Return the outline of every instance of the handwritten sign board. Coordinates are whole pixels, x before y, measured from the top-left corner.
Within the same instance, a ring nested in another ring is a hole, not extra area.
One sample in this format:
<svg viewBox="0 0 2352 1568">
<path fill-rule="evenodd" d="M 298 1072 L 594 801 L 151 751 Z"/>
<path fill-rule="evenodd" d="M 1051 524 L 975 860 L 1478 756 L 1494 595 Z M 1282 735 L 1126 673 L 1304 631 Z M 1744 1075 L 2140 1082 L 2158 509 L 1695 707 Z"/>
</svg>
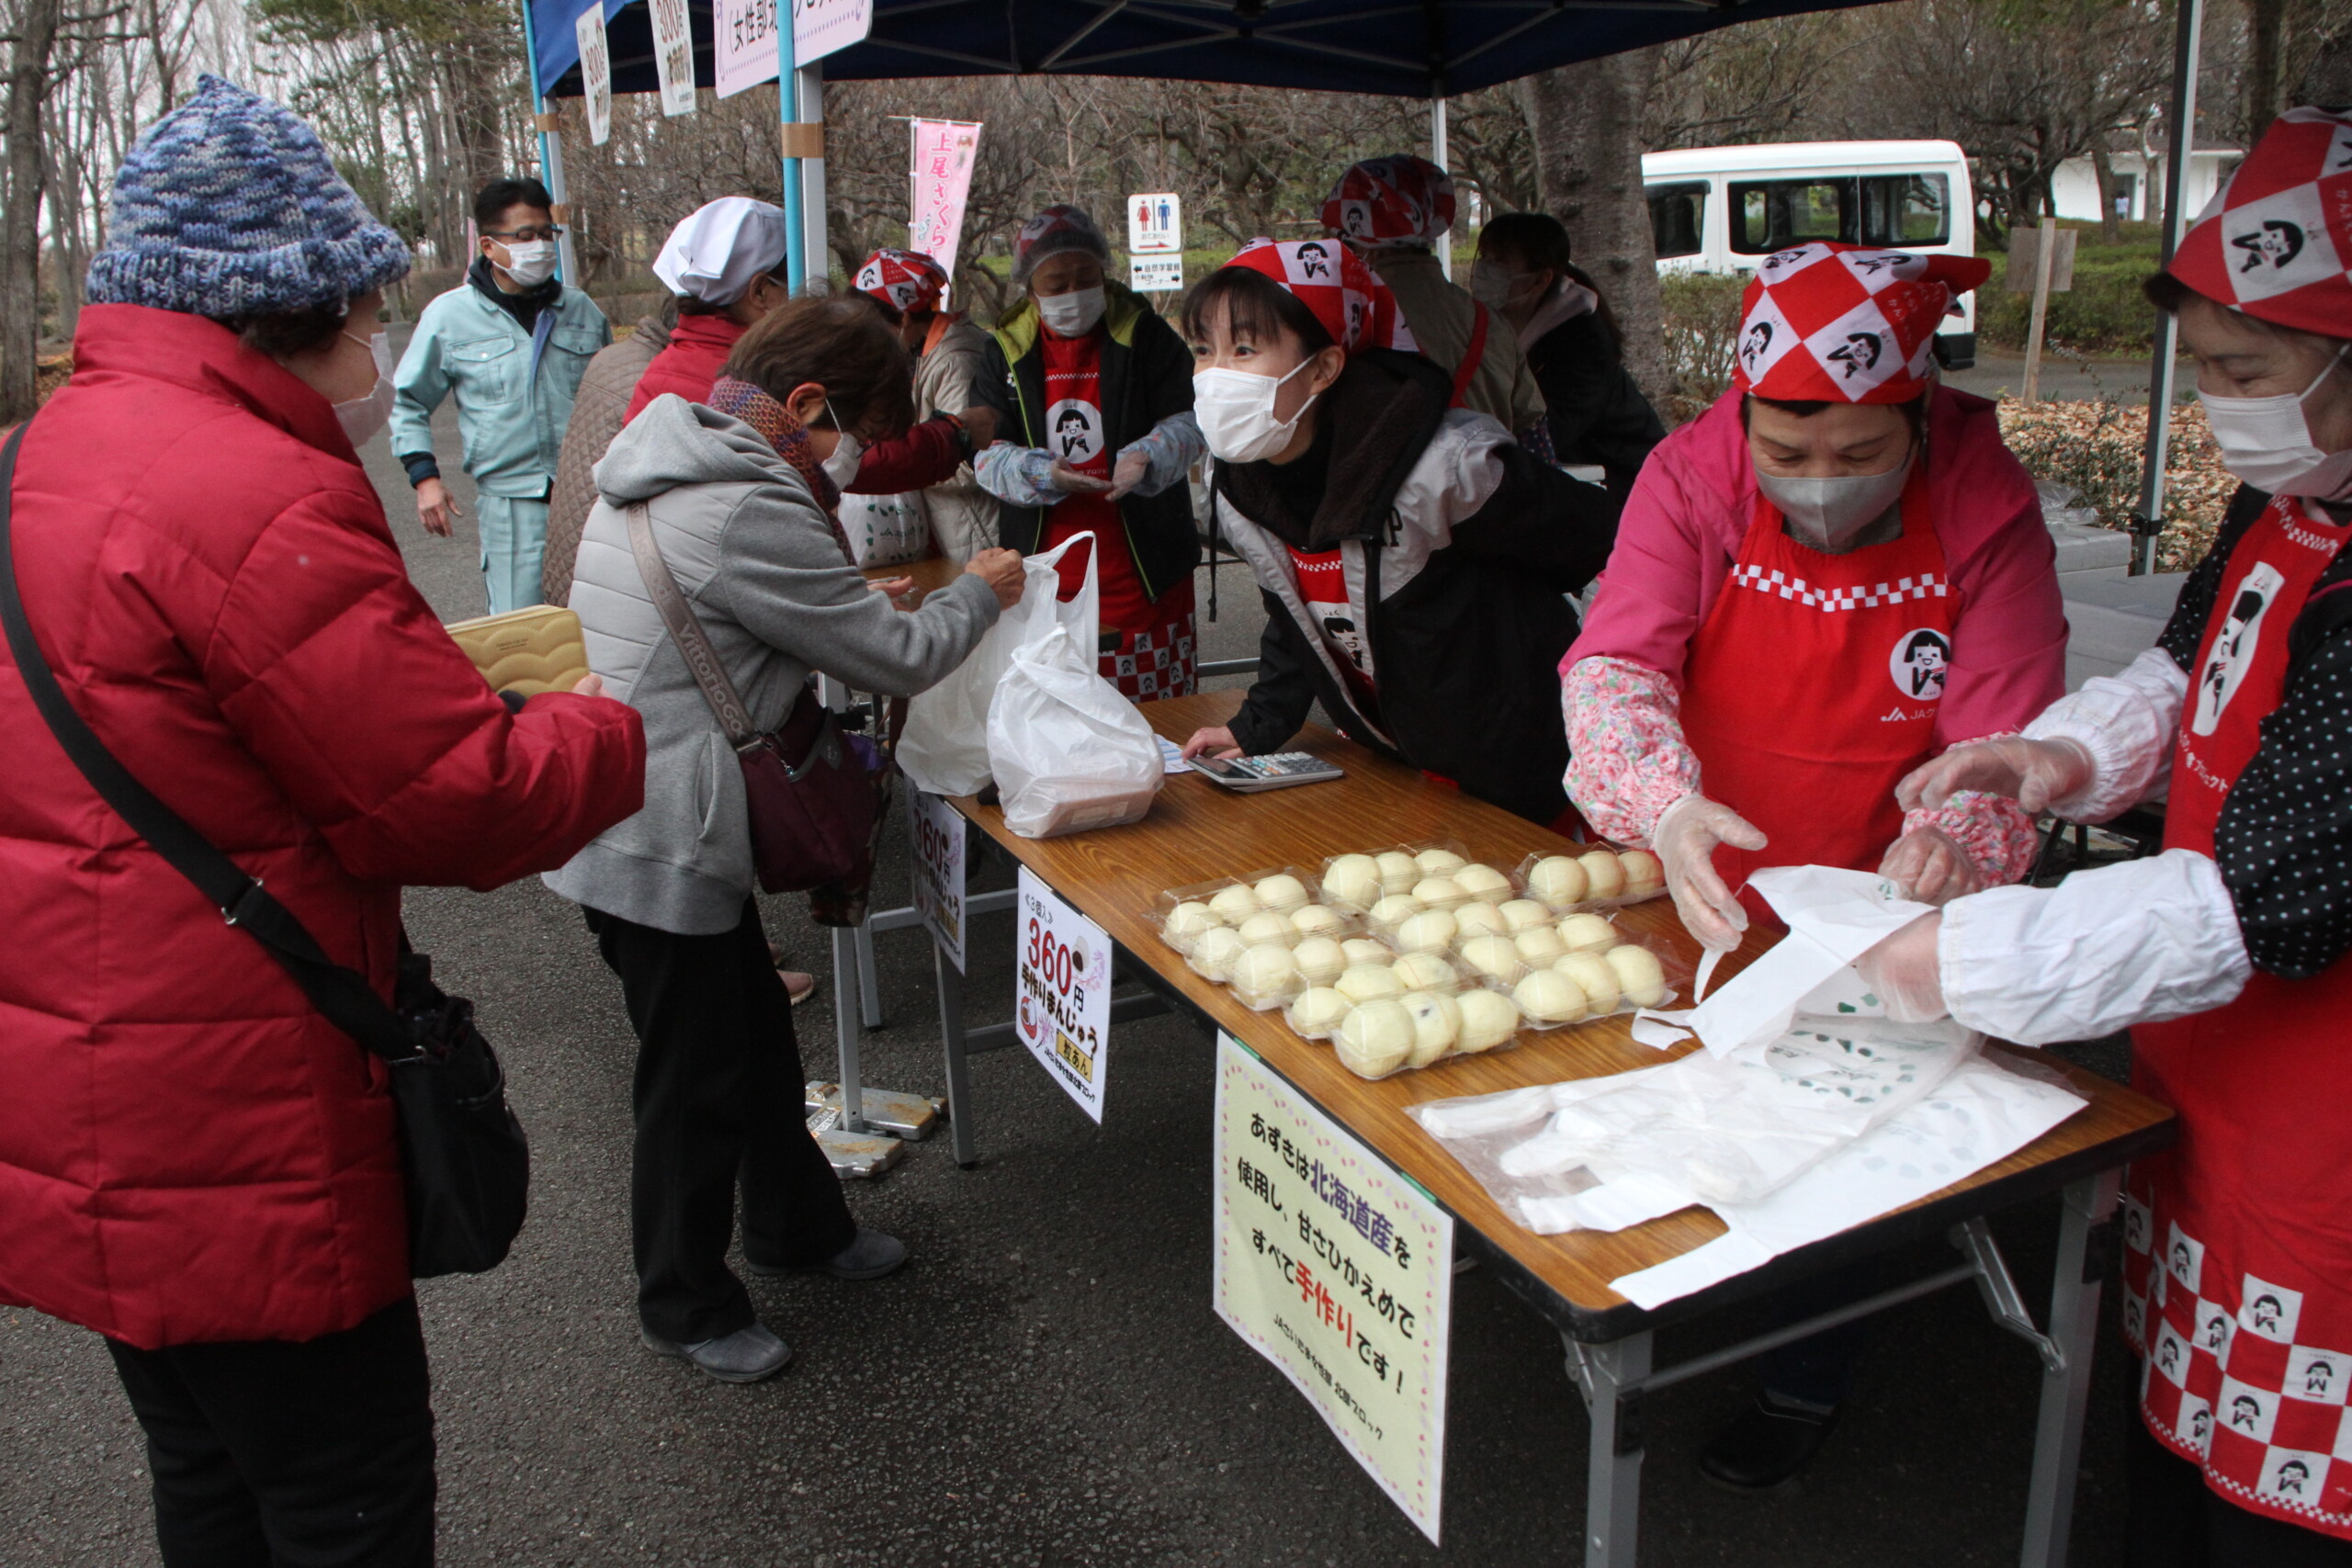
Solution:
<svg viewBox="0 0 2352 1568">
<path fill-rule="evenodd" d="M 1063 901 L 1046 883 L 1024 866 L 1020 870 L 1016 906 L 1016 1033 L 1022 1043 L 1063 1089 L 1099 1124 L 1102 1119 L 1112 977 L 1112 943 L 1102 930 Z"/>
<path fill-rule="evenodd" d="M 1216 1065 L 1214 1304 L 1226 1322 L 1288 1378 L 1354 1458 L 1433 1544 L 1439 1542 L 1453 1272 L 1453 1220 L 1423 1190 L 1399 1175 L 1228 1035 L 1220 1034 Z"/>
<path fill-rule="evenodd" d="M 696 112 L 695 68 L 687 0 L 649 0 L 654 47 L 661 108 L 665 117 L 685 116 Z"/>
<path fill-rule="evenodd" d="M 580 61 L 585 107 L 592 144 L 602 146 L 609 141 L 612 100 L 610 62 L 603 0 L 596 0 L 575 19 L 575 37 Z"/>
<path fill-rule="evenodd" d="M 967 857 L 965 819 L 941 797 L 918 789 L 909 794 L 913 870 L 912 897 L 922 924 L 959 972 L 966 971 L 966 883 Z"/>
<path fill-rule="evenodd" d="M 776 0 L 714 0 L 712 7 L 716 95 L 722 99 L 755 85 L 776 79 L 779 73 Z"/>
</svg>

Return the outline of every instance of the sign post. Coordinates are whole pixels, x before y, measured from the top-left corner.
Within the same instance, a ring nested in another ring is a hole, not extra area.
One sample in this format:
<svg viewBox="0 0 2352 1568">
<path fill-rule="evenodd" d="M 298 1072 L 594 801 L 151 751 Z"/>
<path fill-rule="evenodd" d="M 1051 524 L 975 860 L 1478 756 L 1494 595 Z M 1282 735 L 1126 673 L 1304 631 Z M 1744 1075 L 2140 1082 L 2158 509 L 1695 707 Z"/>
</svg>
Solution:
<svg viewBox="0 0 2352 1568">
<path fill-rule="evenodd" d="M 2057 231 L 2054 218 L 2044 217 L 2034 230 L 2012 229 L 2006 280 L 2010 292 L 2032 292 L 2021 398 L 2027 405 L 2036 402 L 2049 298 L 2052 292 L 2070 292 L 2077 236 L 2077 231 Z"/>
<path fill-rule="evenodd" d="M 1130 287 L 1139 292 L 1173 292 L 1183 288 L 1181 198 L 1176 193 L 1143 193 L 1128 197 L 1125 206 L 1129 231 Z"/>
<path fill-rule="evenodd" d="M 1213 1298 L 1220 1317 L 1287 1377 L 1363 1467 L 1434 1545 L 1440 1539 L 1453 1268 L 1453 1220 L 1433 1200 L 1325 1115 L 1232 1036 L 1219 1033 L 1216 1067 Z"/>
<path fill-rule="evenodd" d="M 1015 1035 L 1069 1096 L 1098 1125 L 1102 1119 L 1112 984 L 1112 943 L 1102 930 L 1063 901 L 1044 881 L 1024 866 L 1020 870 L 1016 906 L 1016 964 Z"/>
</svg>

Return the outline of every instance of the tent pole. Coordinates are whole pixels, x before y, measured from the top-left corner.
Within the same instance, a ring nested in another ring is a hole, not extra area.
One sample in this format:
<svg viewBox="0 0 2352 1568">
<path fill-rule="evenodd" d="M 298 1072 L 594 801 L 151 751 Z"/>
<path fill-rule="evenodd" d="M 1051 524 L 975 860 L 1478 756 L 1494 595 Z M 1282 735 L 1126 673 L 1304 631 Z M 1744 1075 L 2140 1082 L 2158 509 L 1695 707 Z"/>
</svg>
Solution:
<svg viewBox="0 0 2352 1568">
<path fill-rule="evenodd" d="M 803 262 L 808 284 L 824 285 L 830 277 L 830 265 L 828 238 L 826 163 L 820 151 L 799 161 L 801 180 L 800 221 Z M 798 69 L 796 96 L 803 121 L 821 130 L 825 119 L 823 68 L 820 59 Z"/>
<path fill-rule="evenodd" d="M 1430 100 L 1430 138 L 1432 162 L 1442 169 L 1448 168 L 1449 161 L 1447 100 L 1442 94 L 1433 93 Z M 1442 274 L 1451 281 L 1453 275 L 1453 238 L 1450 232 L 1436 243 Z"/>
<path fill-rule="evenodd" d="M 578 288 L 578 277 L 570 221 L 560 139 L 552 128 L 557 109 L 553 100 L 538 95 L 539 83 L 536 57 L 536 40 L 529 0 L 523 0 L 521 10 L 530 101 L 537 107 L 534 120 L 543 180 L 557 209 L 556 220 L 567 230 L 559 245 L 559 276 L 565 283 Z"/>
<path fill-rule="evenodd" d="M 2178 0 L 2172 92 L 2168 112 L 2160 265 L 2168 265 L 2190 217 L 2185 210 L 2188 171 L 2193 144 L 2204 0 Z M 2148 425 L 2139 508 L 2131 520 L 2135 538 L 2132 574 L 2146 574 L 2155 570 L 2157 538 L 2162 529 L 2165 483 L 2174 399 L 2177 322 L 2173 313 L 2159 311 L 2155 324 L 2150 378 Z"/>
<path fill-rule="evenodd" d="M 792 7 L 786 0 L 775 0 L 775 18 L 778 42 L 778 80 L 783 198 L 786 218 L 787 285 L 792 293 L 799 293 L 807 277 L 802 233 L 800 159 L 796 154 L 797 131 L 797 75 Z"/>
</svg>

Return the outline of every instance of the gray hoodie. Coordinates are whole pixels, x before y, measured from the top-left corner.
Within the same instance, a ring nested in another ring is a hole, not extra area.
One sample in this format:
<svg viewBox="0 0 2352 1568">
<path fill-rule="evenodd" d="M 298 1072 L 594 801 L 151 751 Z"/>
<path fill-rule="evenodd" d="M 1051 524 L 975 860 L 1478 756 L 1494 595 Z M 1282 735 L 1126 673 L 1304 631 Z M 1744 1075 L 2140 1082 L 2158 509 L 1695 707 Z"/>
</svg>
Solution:
<svg viewBox="0 0 2352 1568">
<path fill-rule="evenodd" d="M 962 576 L 911 614 L 897 611 L 850 566 L 804 480 L 750 425 L 673 395 L 661 396 L 623 429 L 593 471 L 600 497 L 585 523 L 570 603 L 584 628 L 589 662 L 613 695 L 641 712 L 648 743 L 645 805 L 544 880 L 562 897 L 634 922 L 684 935 L 718 934 L 735 928 L 755 879 L 740 763 L 643 586 L 627 535 L 626 505 L 647 502 L 656 542 L 761 730 L 780 725 L 813 668 L 864 692 L 904 696 L 935 684 L 961 663 L 1000 615 L 994 593 L 978 577 Z"/>
</svg>

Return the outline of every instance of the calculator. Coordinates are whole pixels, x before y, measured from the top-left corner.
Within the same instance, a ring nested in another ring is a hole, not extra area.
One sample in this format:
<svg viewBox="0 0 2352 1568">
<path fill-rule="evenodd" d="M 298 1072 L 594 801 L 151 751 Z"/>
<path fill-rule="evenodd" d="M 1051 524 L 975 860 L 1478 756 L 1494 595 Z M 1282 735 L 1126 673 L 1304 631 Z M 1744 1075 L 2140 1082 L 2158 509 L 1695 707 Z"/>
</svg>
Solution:
<svg viewBox="0 0 2352 1568">
<path fill-rule="evenodd" d="M 1193 758 L 1191 766 L 1219 784 L 1238 793 L 1250 793 L 1334 780 L 1344 777 L 1343 768 L 1307 752 L 1287 752 L 1222 760 Z"/>
</svg>

